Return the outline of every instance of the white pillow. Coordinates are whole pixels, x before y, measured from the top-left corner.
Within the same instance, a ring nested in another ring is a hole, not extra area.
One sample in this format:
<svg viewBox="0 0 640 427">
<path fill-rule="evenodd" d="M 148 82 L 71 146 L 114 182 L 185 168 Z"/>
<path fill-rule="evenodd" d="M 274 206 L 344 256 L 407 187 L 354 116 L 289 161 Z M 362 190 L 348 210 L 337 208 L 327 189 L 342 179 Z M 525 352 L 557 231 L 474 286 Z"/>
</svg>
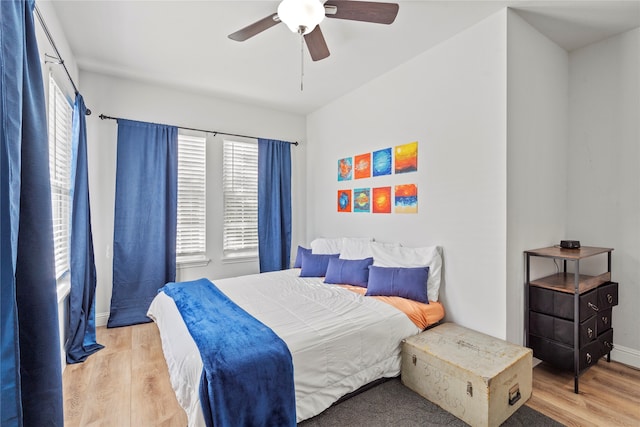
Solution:
<svg viewBox="0 0 640 427">
<path fill-rule="evenodd" d="M 357 260 L 373 257 L 373 253 L 370 245 L 373 243 L 373 239 L 349 238 L 344 238 L 342 244 L 342 250 L 340 253 L 340 259 Z M 389 243 L 375 242 L 377 245 L 385 247 L 399 247 L 400 243 Z"/>
<path fill-rule="evenodd" d="M 374 261 L 373 265 L 383 267 L 429 267 L 429 273 L 427 285 L 427 296 L 430 301 L 438 301 L 440 283 L 441 279 L 442 259 L 441 248 L 437 246 L 415 248 L 411 248 L 399 246 L 394 247 L 381 245 L 376 242 L 372 242 L 370 246 L 373 254 Z"/>
<path fill-rule="evenodd" d="M 316 238 L 310 244 L 313 254 L 340 254 L 342 247 L 342 238 Z"/>
<path fill-rule="evenodd" d="M 359 238 L 346 237 L 344 238 L 317 238 L 311 242 L 312 254 L 342 254 L 345 242 L 350 248 L 361 247 L 374 239 L 369 237 Z M 345 259 L 364 259 L 362 258 L 342 258 Z"/>
</svg>

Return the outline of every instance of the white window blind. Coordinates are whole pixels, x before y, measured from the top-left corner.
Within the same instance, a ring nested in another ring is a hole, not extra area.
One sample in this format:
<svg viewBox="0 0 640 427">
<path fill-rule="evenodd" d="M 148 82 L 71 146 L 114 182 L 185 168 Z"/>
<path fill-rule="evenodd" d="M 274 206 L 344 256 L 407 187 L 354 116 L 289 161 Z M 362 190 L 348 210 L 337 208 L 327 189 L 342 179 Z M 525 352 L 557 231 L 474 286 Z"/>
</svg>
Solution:
<svg viewBox="0 0 640 427">
<path fill-rule="evenodd" d="M 223 254 L 224 258 L 254 257 L 258 255 L 258 147 L 257 143 L 224 140 L 223 157 L 223 187 L 224 211 Z"/>
<path fill-rule="evenodd" d="M 178 142 L 178 186 L 177 209 L 177 229 L 176 250 L 178 258 L 182 258 L 200 256 L 204 257 L 206 250 L 206 138 L 179 135 Z"/>
<path fill-rule="evenodd" d="M 59 278 L 69 270 L 69 257 L 71 204 L 70 195 L 71 179 L 70 175 L 72 158 L 71 146 L 72 132 L 72 118 L 73 110 L 71 105 L 50 74 L 49 79 L 49 105 L 48 112 L 49 160 L 51 187 L 54 249 L 56 278 Z"/>
</svg>

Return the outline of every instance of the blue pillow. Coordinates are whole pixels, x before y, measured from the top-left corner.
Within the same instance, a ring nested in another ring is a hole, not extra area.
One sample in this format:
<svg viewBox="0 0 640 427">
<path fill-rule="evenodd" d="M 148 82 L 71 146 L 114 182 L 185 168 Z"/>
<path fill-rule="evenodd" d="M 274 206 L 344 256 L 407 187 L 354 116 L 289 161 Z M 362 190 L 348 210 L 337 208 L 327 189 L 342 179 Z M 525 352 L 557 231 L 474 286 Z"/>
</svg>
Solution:
<svg viewBox="0 0 640 427">
<path fill-rule="evenodd" d="M 369 278 L 366 296 L 398 296 L 429 304 L 427 294 L 427 284 L 429 267 L 404 268 L 394 267 L 390 268 L 374 266 L 370 266 Z"/>
<path fill-rule="evenodd" d="M 330 259 L 339 257 L 339 254 L 315 254 L 302 252 L 302 257 L 300 277 L 321 277 L 325 276 L 328 265 Z"/>
<path fill-rule="evenodd" d="M 304 248 L 300 246 L 298 246 L 297 251 L 297 253 L 293 268 L 301 268 L 302 262 L 302 253 L 311 253 L 311 249 Z"/>
<path fill-rule="evenodd" d="M 348 284 L 367 288 L 367 286 L 369 275 L 369 267 L 373 262 L 373 257 L 359 260 L 351 260 L 336 258 L 330 258 L 326 272 L 325 283 L 334 284 Z"/>
</svg>

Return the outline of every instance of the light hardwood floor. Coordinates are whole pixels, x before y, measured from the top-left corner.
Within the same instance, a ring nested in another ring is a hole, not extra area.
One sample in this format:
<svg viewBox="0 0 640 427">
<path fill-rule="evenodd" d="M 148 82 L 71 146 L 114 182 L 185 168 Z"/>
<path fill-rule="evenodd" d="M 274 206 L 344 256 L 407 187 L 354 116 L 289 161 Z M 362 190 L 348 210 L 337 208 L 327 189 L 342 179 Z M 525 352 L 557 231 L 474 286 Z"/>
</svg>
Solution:
<svg viewBox="0 0 640 427">
<path fill-rule="evenodd" d="M 65 427 L 84 426 L 142 427 L 147 426 L 185 427 L 187 423 L 186 415 L 177 402 L 169 381 L 167 366 L 163 356 L 159 334 L 155 322 L 127 327 L 108 329 L 101 327 L 96 329 L 97 342 L 106 347 L 88 358 L 85 362 L 67 366 L 63 374 L 63 390 L 65 421 Z"/>
<path fill-rule="evenodd" d="M 640 371 L 615 362 L 607 363 L 604 357 L 597 364 L 582 375 L 579 380 L 579 394 L 574 393 L 574 381 L 572 372 L 559 371 L 545 364 L 538 365 L 533 372 L 533 395 L 526 405 L 568 426 L 600 427 L 621 426 L 640 427 Z"/>
<path fill-rule="evenodd" d="M 157 328 L 154 323 L 112 329 L 97 328 L 97 340 L 106 347 L 90 357 L 83 363 L 67 366 L 63 375 L 63 386 L 65 418 L 65 427 L 86 426 L 150 427 L 159 426 L 187 426 L 186 415 L 179 405 L 171 388 Z M 640 371 L 614 362 L 608 363 L 603 359 L 580 378 L 580 395 L 573 394 L 573 377 L 571 373 L 559 372 L 543 364 L 533 369 L 533 395 L 527 405 L 568 426 L 633 426 L 640 427 Z"/>
</svg>

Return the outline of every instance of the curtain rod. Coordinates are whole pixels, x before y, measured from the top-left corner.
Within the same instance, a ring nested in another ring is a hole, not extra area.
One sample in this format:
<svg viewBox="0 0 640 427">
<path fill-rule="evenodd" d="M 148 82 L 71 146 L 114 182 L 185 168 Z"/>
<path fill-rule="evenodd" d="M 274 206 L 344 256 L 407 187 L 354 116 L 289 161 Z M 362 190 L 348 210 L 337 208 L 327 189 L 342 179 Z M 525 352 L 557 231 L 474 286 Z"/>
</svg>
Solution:
<svg viewBox="0 0 640 427">
<path fill-rule="evenodd" d="M 69 72 L 50 32 L 41 14 L 37 5 L 34 6 L 35 13 L 48 40 L 55 51 L 57 57 L 53 57 L 50 55 L 45 54 L 45 58 L 53 58 L 56 59 L 56 63 L 62 66 L 65 71 L 67 76 L 73 87 L 76 97 L 79 93 L 79 91 Z M 87 108 L 86 111 L 86 115 L 91 115 L 91 110 Z M 48 61 L 45 59 L 45 62 L 54 62 L 52 61 Z"/>
<path fill-rule="evenodd" d="M 200 129 L 181 126 L 175 126 L 180 129 L 196 131 L 206 133 L 211 133 L 215 136 L 219 134 L 222 135 L 241 137 L 245 138 L 260 139 L 257 137 L 244 135 L 224 132 L 218 131 L 206 130 Z M 99 118 L 103 120 L 107 119 L 112 120 L 118 120 L 123 118 L 121 118 L 108 116 L 100 113 Z M 288 143 L 292 145 L 298 146 L 300 144 L 296 141 L 294 142 L 286 141 L 282 141 Z"/>
</svg>

